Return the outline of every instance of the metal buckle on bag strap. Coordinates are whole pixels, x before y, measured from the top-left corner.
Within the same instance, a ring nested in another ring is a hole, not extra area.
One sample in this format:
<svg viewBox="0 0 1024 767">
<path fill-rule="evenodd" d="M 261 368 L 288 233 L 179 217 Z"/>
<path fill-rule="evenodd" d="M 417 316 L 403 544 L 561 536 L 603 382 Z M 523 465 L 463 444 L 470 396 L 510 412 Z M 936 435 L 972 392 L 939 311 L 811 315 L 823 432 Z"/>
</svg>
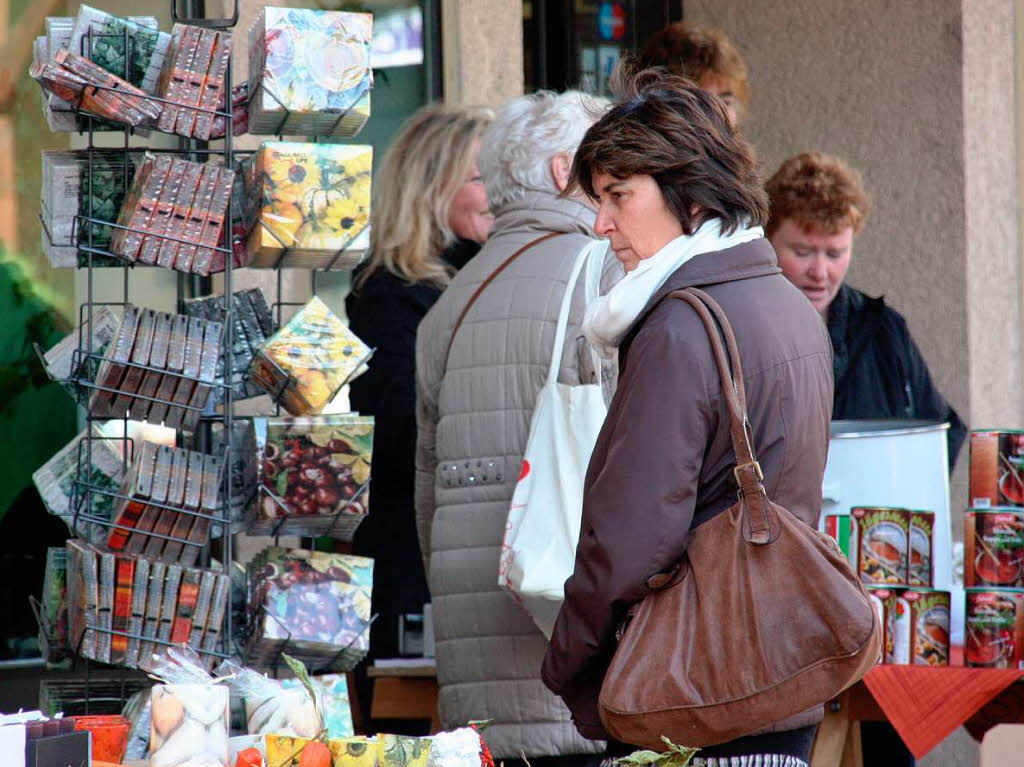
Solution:
<svg viewBox="0 0 1024 767">
<path fill-rule="evenodd" d="M 733 470 L 735 481 L 739 484 L 741 483 L 740 476 L 740 472 L 753 467 L 758 482 L 764 481 L 764 475 L 762 470 L 758 461 L 753 461 L 735 466 Z"/>
</svg>

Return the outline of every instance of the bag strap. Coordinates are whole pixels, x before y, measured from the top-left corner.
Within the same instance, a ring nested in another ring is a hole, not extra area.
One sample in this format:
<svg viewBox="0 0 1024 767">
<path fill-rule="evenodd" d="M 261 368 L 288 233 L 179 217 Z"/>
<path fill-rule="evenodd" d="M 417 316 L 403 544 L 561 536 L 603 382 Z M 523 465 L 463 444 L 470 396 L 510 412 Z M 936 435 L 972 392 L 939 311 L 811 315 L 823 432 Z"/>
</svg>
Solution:
<svg viewBox="0 0 1024 767">
<path fill-rule="evenodd" d="M 729 412 L 731 437 L 736 463 L 733 472 L 739 487 L 739 494 L 743 501 L 749 528 L 748 542 L 759 545 L 770 543 L 771 535 L 767 493 L 763 485 L 764 475 L 753 453 L 753 437 L 747 413 L 742 369 L 736 339 L 726 314 L 719 304 L 704 291 L 692 287 L 671 292 L 668 296 L 686 301 L 698 314 L 704 323 L 719 372 L 723 395 Z"/>
<path fill-rule="evenodd" d="M 504 270 L 523 253 L 533 247 L 547 240 L 560 235 L 563 232 L 552 232 L 535 239 L 526 244 L 506 259 L 494 270 L 488 276 L 476 289 L 460 313 L 454 325 L 445 353 L 445 369 L 447 369 L 448 359 L 457 333 L 470 309 L 488 285 Z"/>
<path fill-rule="evenodd" d="M 590 264 L 595 261 L 595 254 L 603 255 L 607 248 L 607 242 L 602 240 L 593 240 L 583 247 L 575 260 L 564 291 L 557 321 L 555 340 L 546 381 L 546 385 L 550 385 L 556 382 L 561 364 L 572 299 L 579 279 L 582 272 L 586 283 L 589 275 L 583 272 L 585 267 L 589 269 Z M 584 285 L 584 298 L 589 301 L 589 287 Z M 599 385 L 601 373 L 599 360 L 596 369 Z M 591 353 L 596 359 L 596 354 L 591 347 Z"/>
</svg>

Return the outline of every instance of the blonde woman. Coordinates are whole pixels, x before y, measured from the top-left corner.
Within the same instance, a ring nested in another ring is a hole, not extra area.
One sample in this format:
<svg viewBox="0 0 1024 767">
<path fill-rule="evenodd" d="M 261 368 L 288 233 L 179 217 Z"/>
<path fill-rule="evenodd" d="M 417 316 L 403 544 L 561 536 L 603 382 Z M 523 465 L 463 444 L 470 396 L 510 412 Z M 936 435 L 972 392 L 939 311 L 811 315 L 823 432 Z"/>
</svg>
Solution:
<svg viewBox="0 0 1024 767">
<path fill-rule="evenodd" d="M 373 470 L 370 492 L 374 512 L 362 523 L 355 537 L 355 553 L 375 558 L 372 611 L 379 616 L 371 628 L 371 653 L 376 657 L 398 656 L 399 615 L 420 612 L 429 597 L 416 531 L 413 497 L 416 434 L 414 360 L 417 326 L 459 268 L 475 254 L 486 239 L 493 221 L 477 164 L 481 135 L 492 119 L 488 110 L 432 105 L 423 108 L 406 121 L 382 160 L 375 179 L 371 223 L 371 254 L 368 262 L 356 274 L 346 307 L 352 330 L 375 350 L 368 372 L 352 383 L 350 397 L 352 409 L 376 418 Z"/>
</svg>

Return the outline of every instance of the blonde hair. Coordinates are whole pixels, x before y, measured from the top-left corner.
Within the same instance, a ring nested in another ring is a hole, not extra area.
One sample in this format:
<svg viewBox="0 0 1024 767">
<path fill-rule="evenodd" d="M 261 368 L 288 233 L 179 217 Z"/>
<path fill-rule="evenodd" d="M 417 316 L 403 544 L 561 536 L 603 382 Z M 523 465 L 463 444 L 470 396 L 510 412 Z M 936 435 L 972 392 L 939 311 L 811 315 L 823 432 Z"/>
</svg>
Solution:
<svg viewBox="0 0 1024 767">
<path fill-rule="evenodd" d="M 457 239 L 448 222 L 452 201 L 463 183 L 475 159 L 473 147 L 493 118 L 491 110 L 435 104 L 423 107 L 404 123 L 395 139 L 384 155 L 376 175 L 371 211 L 370 260 L 356 282 L 357 290 L 377 269 L 385 269 L 410 283 L 427 282 L 442 287 L 448 285 L 454 270 L 443 260 L 441 253 Z"/>
</svg>

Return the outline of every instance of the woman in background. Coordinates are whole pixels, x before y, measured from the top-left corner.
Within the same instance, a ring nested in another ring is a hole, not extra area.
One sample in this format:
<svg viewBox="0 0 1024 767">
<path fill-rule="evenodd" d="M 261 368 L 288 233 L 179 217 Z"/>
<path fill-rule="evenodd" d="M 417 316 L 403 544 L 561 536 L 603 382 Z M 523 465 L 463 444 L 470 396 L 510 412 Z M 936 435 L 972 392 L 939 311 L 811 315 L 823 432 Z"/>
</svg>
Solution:
<svg viewBox="0 0 1024 767">
<path fill-rule="evenodd" d="M 481 135 L 493 117 L 488 110 L 430 104 L 408 119 L 383 157 L 375 182 L 372 208 L 369 261 L 354 274 L 353 290 L 345 301 L 351 329 L 374 350 L 367 372 L 353 382 L 350 389 L 351 410 L 375 417 L 373 468 L 370 487 L 372 510 L 354 535 L 354 553 L 375 559 L 372 612 L 378 616 L 371 628 L 370 659 L 399 656 L 399 616 L 409 613 L 419 614 L 430 599 L 417 537 L 413 504 L 416 436 L 414 362 L 417 326 L 447 285 L 453 274 L 473 257 L 487 237 L 493 221 L 477 164 Z M 368 715 L 370 685 L 363 672 L 357 677 L 364 718 Z"/>
</svg>

